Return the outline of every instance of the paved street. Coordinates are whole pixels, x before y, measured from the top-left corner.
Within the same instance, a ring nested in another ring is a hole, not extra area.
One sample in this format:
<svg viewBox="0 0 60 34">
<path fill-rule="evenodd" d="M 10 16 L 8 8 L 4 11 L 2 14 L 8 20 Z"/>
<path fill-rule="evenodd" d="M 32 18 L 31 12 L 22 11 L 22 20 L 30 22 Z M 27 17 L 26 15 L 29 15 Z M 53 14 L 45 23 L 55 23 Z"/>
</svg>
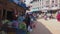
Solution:
<svg viewBox="0 0 60 34">
<path fill-rule="evenodd" d="M 36 21 L 38 21 L 36 25 L 36 28 L 32 30 L 34 31 L 31 32 L 31 34 L 60 34 L 60 23 L 55 19 L 47 20 L 47 21 L 43 19 L 39 19 Z"/>
</svg>

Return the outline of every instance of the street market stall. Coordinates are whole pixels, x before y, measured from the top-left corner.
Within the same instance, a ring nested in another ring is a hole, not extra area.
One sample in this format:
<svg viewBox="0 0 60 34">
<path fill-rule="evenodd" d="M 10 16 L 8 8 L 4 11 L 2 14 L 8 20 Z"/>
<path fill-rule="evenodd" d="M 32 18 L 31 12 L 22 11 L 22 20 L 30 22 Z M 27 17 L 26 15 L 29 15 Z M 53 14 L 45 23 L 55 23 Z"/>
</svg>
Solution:
<svg viewBox="0 0 60 34">
<path fill-rule="evenodd" d="M 20 29 L 15 27 L 15 25 L 14 27 L 15 23 L 14 19 L 18 19 L 16 18 L 22 14 L 25 14 L 26 10 L 24 7 L 20 6 L 19 7 L 16 3 L 8 1 L 9 0 L 0 0 L 0 23 L 3 25 L 1 26 L 0 27 L 1 32 L 3 30 L 5 33 L 10 34 L 17 34 L 21 33 L 22 34 L 26 34 L 26 30 Z M 14 25 L 12 25 L 13 23 Z M 17 24 L 17 21 L 16 22 Z M 12 28 L 12 26 L 13 26 L 13 27 Z M 18 26 L 17 25 L 17 27 L 18 27 Z M 24 27 L 24 26 L 23 25 L 23 27 Z M 21 26 L 21 28 L 22 28 L 22 27 Z"/>
</svg>

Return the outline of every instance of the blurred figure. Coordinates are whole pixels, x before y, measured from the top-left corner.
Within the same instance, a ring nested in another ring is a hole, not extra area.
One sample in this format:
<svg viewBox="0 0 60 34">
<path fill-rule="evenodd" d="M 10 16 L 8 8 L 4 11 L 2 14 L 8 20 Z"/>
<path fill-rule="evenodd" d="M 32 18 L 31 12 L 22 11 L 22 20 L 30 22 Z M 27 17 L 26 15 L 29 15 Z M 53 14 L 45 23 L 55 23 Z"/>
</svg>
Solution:
<svg viewBox="0 0 60 34">
<path fill-rule="evenodd" d="M 21 23 L 22 23 L 25 18 L 25 16 L 24 15 L 20 15 L 18 18 L 18 22 Z"/>
<path fill-rule="evenodd" d="M 14 19 L 12 23 L 12 27 L 17 28 L 18 28 L 18 21 Z"/>
<path fill-rule="evenodd" d="M 33 15 L 34 14 L 30 14 L 30 20 L 31 18 L 30 22 L 31 30 L 32 32 L 32 28 L 36 28 L 36 21 L 35 23 L 36 19 Z"/>
<path fill-rule="evenodd" d="M 26 27 L 28 29 L 28 27 L 30 26 L 30 17 L 28 13 L 26 14 L 25 20 L 24 20 L 26 24 Z M 28 30 L 27 31 L 28 31 Z"/>
<path fill-rule="evenodd" d="M 58 19 L 56 20 L 60 22 L 60 12 L 59 10 L 56 18 Z"/>
<path fill-rule="evenodd" d="M 47 15 L 46 16 L 45 14 L 44 19 L 47 20 Z"/>
<path fill-rule="evenodd" d="M 47 13 L 45 13 L 44 18 L 46 21 L 48 17 L 47 14 Z"/>
</svg>

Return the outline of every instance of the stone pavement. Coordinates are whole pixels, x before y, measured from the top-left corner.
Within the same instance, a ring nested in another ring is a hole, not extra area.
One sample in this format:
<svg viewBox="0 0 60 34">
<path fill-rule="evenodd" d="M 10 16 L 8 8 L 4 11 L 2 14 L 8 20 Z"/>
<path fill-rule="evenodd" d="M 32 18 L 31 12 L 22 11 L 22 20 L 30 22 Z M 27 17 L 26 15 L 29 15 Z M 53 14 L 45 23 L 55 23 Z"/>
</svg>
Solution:
<svg viewBox="0 0 60 34">
<path fill-rule="evenodd" d="M 34 31 L 31 32 L 31 34 L 60 34 L 60 22 L 59 22 L 55 19 L 47 20 L 41 19 L 36 20 L 38 21 L 36 25 L 36 28 L 32 30 Z"/>
</svg>

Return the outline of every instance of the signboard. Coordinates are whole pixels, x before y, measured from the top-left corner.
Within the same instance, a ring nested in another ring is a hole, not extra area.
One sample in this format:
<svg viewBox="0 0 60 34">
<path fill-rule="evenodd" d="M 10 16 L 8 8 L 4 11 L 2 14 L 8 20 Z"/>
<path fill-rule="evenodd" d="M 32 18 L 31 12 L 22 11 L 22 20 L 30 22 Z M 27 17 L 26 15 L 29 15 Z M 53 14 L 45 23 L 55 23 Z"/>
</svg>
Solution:
<svg viewBox="0 0 60 34">
<path fill-rule="evenodd" d="M 32 11 L 39 11 L 39 8 L 34 8 L 32 9 L 30 10 Z"/>
</svg>

